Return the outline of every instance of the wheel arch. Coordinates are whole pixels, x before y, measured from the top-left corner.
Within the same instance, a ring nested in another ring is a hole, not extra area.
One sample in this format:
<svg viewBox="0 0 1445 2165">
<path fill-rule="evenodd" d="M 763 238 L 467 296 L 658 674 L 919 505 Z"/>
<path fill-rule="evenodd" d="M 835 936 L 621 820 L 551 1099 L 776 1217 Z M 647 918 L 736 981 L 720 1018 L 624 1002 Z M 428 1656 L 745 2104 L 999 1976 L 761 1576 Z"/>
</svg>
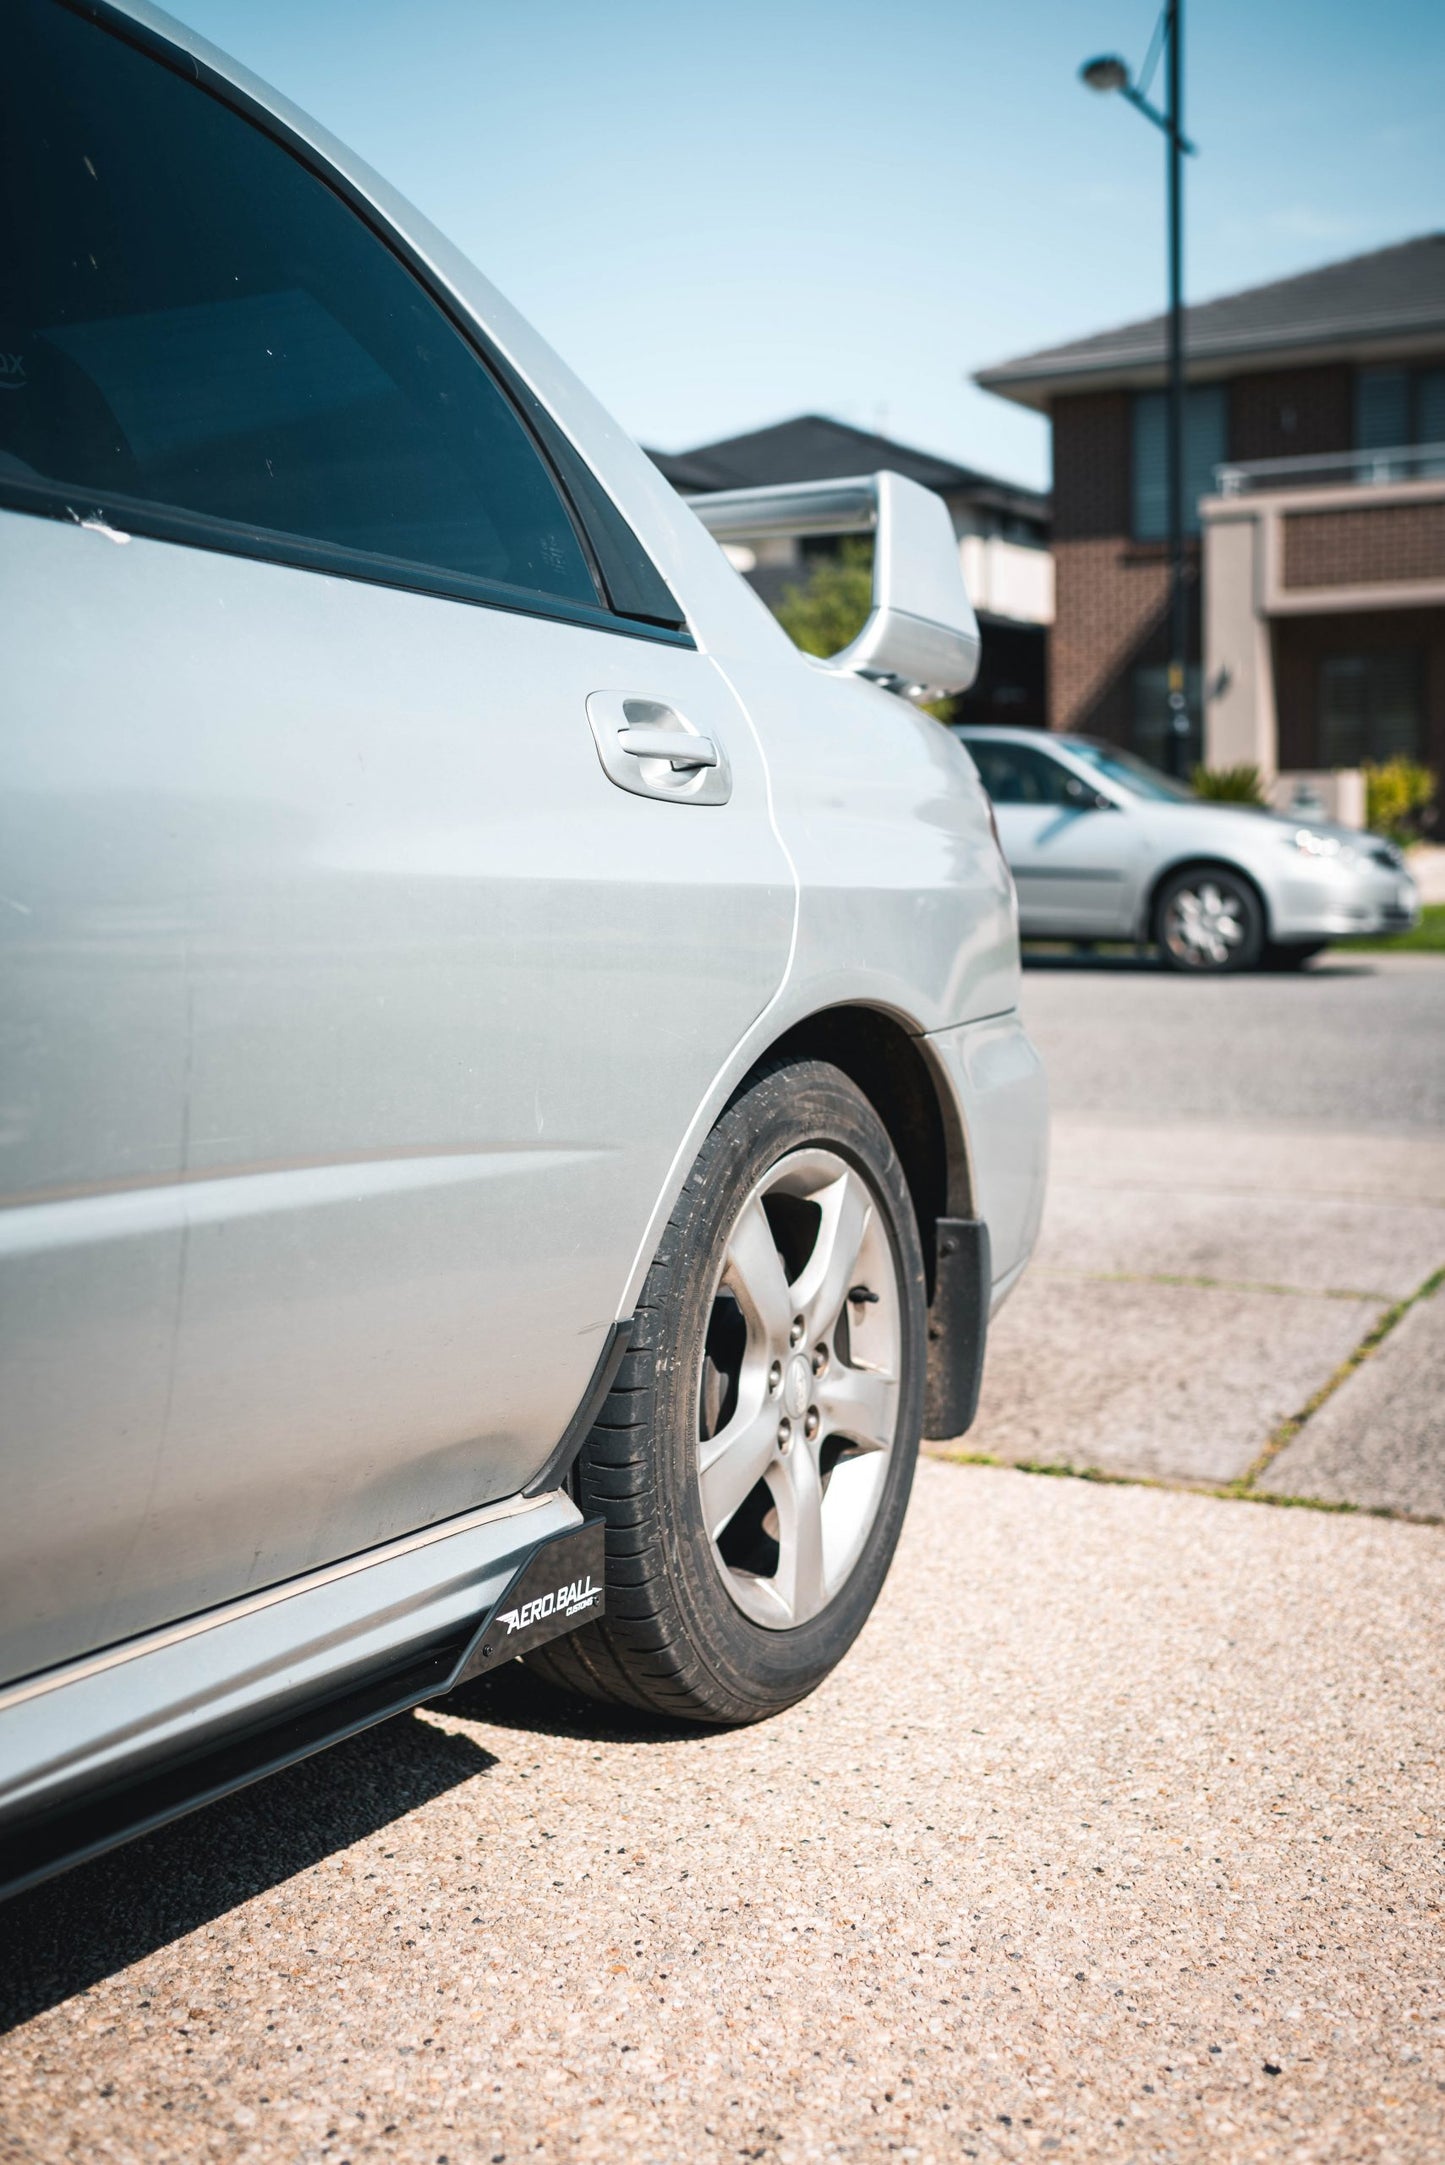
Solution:
<svg viewBox="0 0 1445 2165">
<path fill-rule="evenodd" d="M 953 1437 L 970 1427 L 977 1409 L 991 1295 L 989 1228 L 980 1219 L 969 1139 L 952 1092 L 944 1082 L 926 1042 L 884 1009 L 846 1005 L 820 1011 L 795 1024 L 774 1042 L 759 1065 L 790 1057 L 825 1059 L 850 1078 L 872 1105 L 894 1145 L 912 1202 L 923 1254 L 928 1314 L 925 1433 Z"/>
<path fill-rule="evenodd" d="M 896 1150 L 912 1200 L 923 1247 L 929 1302 L 933 1303 L 937 1265 L 937 1226 L 940 1219 L 973 1217 L 976 1213 L 976 1192 L 968 1138 L 950 1091 L 943 1084 L 924 1041 L 886 1011 L 862 1005 L 844 1005 L 822 1010 L 793 1025 L 769 1046 L 751 1071 L 782 1058 L 816 1058 L 830 1062 L 850 1078 L 874 1106 Z"/>
<path fill-rule="evenodd" d="M 1141 915 L 1140 934 L 1147 940 L 1153 940 L 1159 900 L 1166 884 L 1183 873 L 1215 870 L 1226 872 L 1242 881 L 1251 891 L 1260 909 L 1265 941 L 1272 937 L 1271 913 L 1267 896 L 1259 880 L 1244 864 L 1221 855 L 1197 851 L 1167 863 L 1154 874 L 1147 888 Z"/>
</svg>

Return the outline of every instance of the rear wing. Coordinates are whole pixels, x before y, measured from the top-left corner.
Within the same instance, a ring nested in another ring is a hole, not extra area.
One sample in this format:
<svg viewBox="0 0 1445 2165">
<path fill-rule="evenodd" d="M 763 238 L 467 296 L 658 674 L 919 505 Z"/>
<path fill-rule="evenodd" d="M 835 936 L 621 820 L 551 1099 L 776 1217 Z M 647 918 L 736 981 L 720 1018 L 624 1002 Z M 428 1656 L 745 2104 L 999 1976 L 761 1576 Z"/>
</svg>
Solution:
<svg viewBox="0 0 1445 2165">
<path fill-rule="evenodd" d="M 977 674 L 980 644 L 977 621 L 964 583 L 958 545 L 947 508 L 935 492 L 886 469 L 871 476 L 719 492 L 686 499 L 702 523 L 718 541 L 742 543 L 773 538 L 873 532 L 872 608 L 861 632 L 847 647 L 820 665 L 831 670 L 865 676 L 916 701 L 967 690 Z"/>
</svg>

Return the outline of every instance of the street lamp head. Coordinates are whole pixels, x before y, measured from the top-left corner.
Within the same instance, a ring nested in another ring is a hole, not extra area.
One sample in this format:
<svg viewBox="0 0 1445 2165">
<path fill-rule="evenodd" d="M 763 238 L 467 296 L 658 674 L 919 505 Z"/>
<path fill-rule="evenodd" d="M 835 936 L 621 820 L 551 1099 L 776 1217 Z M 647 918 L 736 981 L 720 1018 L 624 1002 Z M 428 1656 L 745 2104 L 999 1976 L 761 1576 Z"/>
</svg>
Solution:
<svg viewBox="0 0 1445 2165">
<path fill-rule="evenodd" d="M 1095 57 L 1080 68 L 1080 79 L 1090 88 L 1099 92 L 1119 91 L 1128 87 L 1130 80 L 1129 70 L 1125 62 L 1116 55 Z"/>
</svg>

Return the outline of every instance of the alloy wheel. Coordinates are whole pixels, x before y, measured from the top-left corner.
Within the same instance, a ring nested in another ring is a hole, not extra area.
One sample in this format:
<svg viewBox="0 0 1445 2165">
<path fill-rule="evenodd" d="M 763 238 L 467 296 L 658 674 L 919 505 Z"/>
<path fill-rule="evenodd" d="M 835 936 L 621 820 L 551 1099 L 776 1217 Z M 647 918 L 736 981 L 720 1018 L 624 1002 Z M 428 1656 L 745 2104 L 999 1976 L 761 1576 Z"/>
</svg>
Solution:
<svg viewBox="0 0 1445 2165">
<path fill-rule="evenodd" d="M 1249 930 L 1244 899 L 1235 888 L 1214 878 L 1202 878 L 1196 883 L 1177 888 L 1170 897 L 1163 919 L 1163 939 L 1173 955 L 1189 966 L 1199 968 L 1226 968 L 1242 948 Z"/>
<path fill-rule="evenodd" d="M 732 1221 L 713 1298 L 698 1394 L 698 1469 L 704 1518 L 715 1562 L 733 1602 L 755 1623 L 780 1631 L 815 1617 L 841 1589 L 865 1545 L 882 1497 L 899 1418 L 902 1327 L 898 1264 L 877 1199 L 863 1174 L 833 1150 L 815 1147 L 787 1153 L 753 1188 Z"/>
</svg>

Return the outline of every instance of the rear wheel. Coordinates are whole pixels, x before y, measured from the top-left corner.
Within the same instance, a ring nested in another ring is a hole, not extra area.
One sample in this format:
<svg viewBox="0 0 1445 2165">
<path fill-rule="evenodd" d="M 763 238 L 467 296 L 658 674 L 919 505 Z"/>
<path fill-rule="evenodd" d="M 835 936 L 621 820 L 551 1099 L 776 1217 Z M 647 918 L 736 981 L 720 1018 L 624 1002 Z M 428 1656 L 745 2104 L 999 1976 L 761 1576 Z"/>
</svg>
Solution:
<svg viewBox="0 0 1445 2165">
<path fill-rule="evenodd" d="M 1190 867 L 1166 880 L 1155 905 L 1154 933 L 1163 961 L 1173 969 L 1198 974 L 1236 972 L 1257 968 L 1264 948 L 1265 926 L 1262 906 L 1251 882 L 1226 866 Z"/>
<path fill-rule="evenodd" d="M 528 1659 L 548 1680 L 592 1696 L 710 1722 L 751 1721 L 786 1706 L 813 1689 L 841 1658 L 869 1614 L 890 1564 L 909 1494 L 921 1425 L 925 1354 L 925 1298 L 922 1254 L 907 1187 L 889 1138 L 871 1104 L 835 1067 L 805 1059 L 768 1070 L 735 1098 L 704 1145 L 671 1218 L 643 1292 L 623 1370 L 577 1465 L 578 1503 L 607 1522 L 607 1616 Z"/>
</svg>

